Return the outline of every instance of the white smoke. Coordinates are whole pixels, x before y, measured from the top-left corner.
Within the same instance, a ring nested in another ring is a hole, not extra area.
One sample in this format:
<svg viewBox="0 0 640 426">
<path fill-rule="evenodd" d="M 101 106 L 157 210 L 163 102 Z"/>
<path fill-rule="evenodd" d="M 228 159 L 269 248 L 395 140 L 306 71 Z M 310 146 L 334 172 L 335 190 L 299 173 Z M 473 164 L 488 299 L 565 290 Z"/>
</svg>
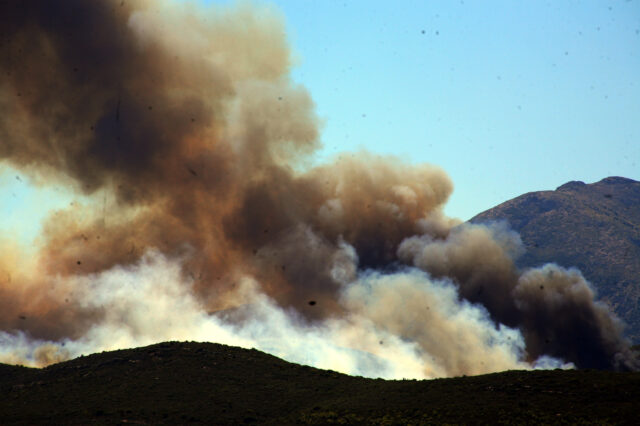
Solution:
<svg viewBox="0 0 640 426">
<path fill-rule="evenodd" d="M 281 308 L 260 290 L 260 284 L 248 277 L 241 279 L 236 293 L 237 307 L 227 312 L 209 313 L 191 292 L 191 283 L 182 278 L 180 259 L 169 259 L 157 251 L 148 251 L 137 265 L 128 267 L 118 266 L 98 274 L 74 277 L 65 281 L 82 307 L 99 310 L 105 315 L 79 339 L 50 342 L 33 340 L 21 333 L 0 333 L 0 362 L 44 365 L 95 352 L 147 345 L 163 341 L 207 341 L 262 350 L 289 361 L 348 374 L 391 379 L 408 378 L 428 378 L 532 367 L 520 360 L 525 343 L 517 330 L 494 325 L 483 308 L 458 299 L 455 287 L 447 280 L 433 281 L 423 272 L 413 269 L 389 275 L 367 272 L 345 287 L 340 302 L 352 312 L 348 317 L 331 318 L 310 326 L 292 311 Z M 554 368 L 560 365 L 557 360 L 545 359 L 541 365 Z M 335 269 L 348 268 L 342 258 Z M 418 304 L 425 309 L 417 309 L 406 304 Z"/>
</svg>

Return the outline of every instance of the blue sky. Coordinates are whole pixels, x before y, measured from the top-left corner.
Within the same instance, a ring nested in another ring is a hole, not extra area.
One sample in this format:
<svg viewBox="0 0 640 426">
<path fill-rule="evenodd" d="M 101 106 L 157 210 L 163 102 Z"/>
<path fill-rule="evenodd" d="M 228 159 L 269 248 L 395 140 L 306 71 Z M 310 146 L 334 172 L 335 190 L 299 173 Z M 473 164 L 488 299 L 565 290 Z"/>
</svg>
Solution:
<svg viewBox="0 0 640 426">
<path fill-rule="evenodd" d="M 276 1 L 255 2 L 272 5 L 283 15 L 297 62 L 292 79 L 308 88 L 325 123 L 321 136 L 324 146 L 316 161 L 322 161 L 340 152 L 364 149 L 379 153 L 396 155 L 412 163 L 427 162 L 443 167 L 453 179 L 455 191 L 445 211 L 450 215 L 464 219 L 525 192 L 552 189 L 570 180 L 597 181 L 612 174 L 640 180 L 640 1 L 565 1 L 561 2 L 519 1 Z M 58 188 L 37 189 L 30 185 L 28 175 L 3 167 L 0 171 L 0 232 L 17 232 L 26 240 L 38 235 L 36 226 L 49 209 L 69 204 Z"/>
<path fill-rule="evenodd" d="M 552 189 L 570 180 L 596 181 L 614 174 L 640 180 L 640 1 L 566 1 L 562 2 L 466 1 L 272 1 L 285 17 L 292 45 L 300 59 L 293 78 L 309 88 L 325 121 L 323 155 L 362 147 L 376 152 L 394 154 L 413 162 L 429 162 L 443 167 L 452 178 L 456 189 L 445 211 L 464 220 L 492 206 L 529 191 Z"/>
</svg>

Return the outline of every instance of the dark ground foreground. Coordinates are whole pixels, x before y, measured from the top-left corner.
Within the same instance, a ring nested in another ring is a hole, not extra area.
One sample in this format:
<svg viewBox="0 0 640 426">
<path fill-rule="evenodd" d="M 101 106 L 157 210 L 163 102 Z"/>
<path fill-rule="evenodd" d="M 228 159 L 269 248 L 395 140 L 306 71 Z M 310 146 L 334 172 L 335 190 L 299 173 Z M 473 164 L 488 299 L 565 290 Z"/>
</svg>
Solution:
<svg viewBox="0 0 640 426">
<path fill-rule="evenodd" d="M 33 369 L 0 364 L 0 424 L 231 424 L 430 424 L 434 423 L 539 424 L 637 424 L 640 418 L 640 373 L 615 373 L 589 370 L 579 371 L 513 371 L 480 376 L 422 381 L 407 380 L 393 381 L 364 379 L 292 364 L 258 351 L 207 343 L 170 343 L 91 355 L 41 369 Z"/>
</svg>

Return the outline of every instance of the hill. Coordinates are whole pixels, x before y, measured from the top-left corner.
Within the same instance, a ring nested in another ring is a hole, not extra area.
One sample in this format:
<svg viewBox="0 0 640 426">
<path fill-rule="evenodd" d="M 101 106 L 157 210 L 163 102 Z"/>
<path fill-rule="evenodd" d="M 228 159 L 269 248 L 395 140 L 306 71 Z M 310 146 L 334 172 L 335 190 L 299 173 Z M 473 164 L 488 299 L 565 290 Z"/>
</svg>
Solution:
<svg viewBox="0 0 640 426">
<path fill-rule="evenodd" d="M 636 342 L 640 342 L 640 182 L 620 177 L 609 177 L 590 185 L 577 181 L 569 182 L 552 191 L 531 192 L 515 198 L 477 215 L 469 221 L 476 223 L 483 223 L 499 220 L 507 220 L 513 229 L 519 232 L 527 252 L 516 261 L 518 267 L 531 267 L 553 262 L 565 267 L 577 267 L 596 288 L 599 298 L 610 306 L 616 314 L 627 323 L 626 335 Z"/>
<path fill-rule="evenodd" d="M 637 402 L 640 398 L 640 373 L 618 373 L 588 370 L 578 371 L 513 371 L 480 376 L 424 381 L 390 381 L 359 378 L 289 363 L 261 352 L 208 343 L 170 343 L 90 355 L 40 369 L 0 365 L 0 418 L 3 424 L 252 424 L 393 424 L 454 423 L 557 423 L 561 422 L 594 424 L 633 423 L 637 418 Z"/>
</svg>

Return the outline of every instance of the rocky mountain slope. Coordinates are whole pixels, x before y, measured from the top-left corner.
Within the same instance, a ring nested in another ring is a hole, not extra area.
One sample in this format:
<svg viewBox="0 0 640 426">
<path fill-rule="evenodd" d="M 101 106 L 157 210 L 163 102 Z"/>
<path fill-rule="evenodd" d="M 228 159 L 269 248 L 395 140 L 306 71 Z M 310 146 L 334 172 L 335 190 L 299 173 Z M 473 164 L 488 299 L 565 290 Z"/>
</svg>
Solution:
<svg viewBox="0 0 640 426">
<path fill-rule="evenodd" d="M 549 262 L 554 262 L 565 267 L 577 267 L 596 289 L 600 299 L 609 305 L 627 324 L 626 334 L 636 343 L 640 341 L 640 182 L 621 177 L 609 177 L 590 185 L 577 181 L 569 182 L 552 191 L 543 191 L 527 193 L 499 205 L 472 218 L 470 222 L 479 223 L 501 220 L 507 220 L 513 229 L 519 231 L 527 252 L 516 261 L 519 267 L 537 266 Z"/>
<path fill-rule="evenodd" d="M 503 424 L 606 424 L 633 423 L 637 418 L 637 402 L 640 398 L 640 373 L 619 373 L 589 370 L 573 371 L 513 371 L 472 377 L 419 381 L 413 380 L 389 381 L 359 378 L 289 363 L 262 352 L 208 343 L 183 343 L 169 342 L 141 348 L 95 354 L 39 369 L 0 365 L 0 421 L 3 425 L 22 424 L 298 424 L 363 424 L 394 425 L 446 423 Z"/>
</svg>

